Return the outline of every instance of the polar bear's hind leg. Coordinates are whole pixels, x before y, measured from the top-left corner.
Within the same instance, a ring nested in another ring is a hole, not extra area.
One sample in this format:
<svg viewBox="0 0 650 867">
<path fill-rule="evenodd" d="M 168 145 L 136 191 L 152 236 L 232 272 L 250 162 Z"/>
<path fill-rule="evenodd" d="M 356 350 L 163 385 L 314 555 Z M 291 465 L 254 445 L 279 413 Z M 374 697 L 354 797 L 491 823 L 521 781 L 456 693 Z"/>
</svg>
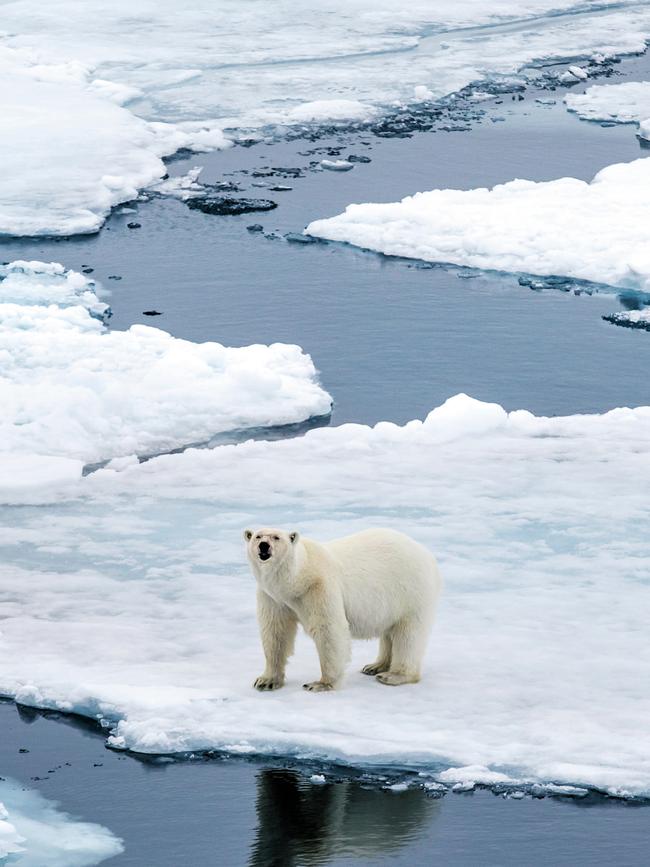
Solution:
<svg viewBox="0 0 650 867">
<path fill-rule="evenodd" d="M 377 660 L 363 667 L 360 671 L 364 674 L 373 676 L 391 670 L 392 643 L 390 633 L 386 631 L 380 638 L 379 650 Z"/>
<path fill-rule="evenodd" d="M 394 626 L 391 632 L 392 648 L 390 670 L 377 673 L 377 680 L 384 685 L 399 685 L 419 682 L 422 659 L 425 651 L 430 627 L 429 623 L 416 618 L 410 618 L 402 621 Z"/>
</svg>

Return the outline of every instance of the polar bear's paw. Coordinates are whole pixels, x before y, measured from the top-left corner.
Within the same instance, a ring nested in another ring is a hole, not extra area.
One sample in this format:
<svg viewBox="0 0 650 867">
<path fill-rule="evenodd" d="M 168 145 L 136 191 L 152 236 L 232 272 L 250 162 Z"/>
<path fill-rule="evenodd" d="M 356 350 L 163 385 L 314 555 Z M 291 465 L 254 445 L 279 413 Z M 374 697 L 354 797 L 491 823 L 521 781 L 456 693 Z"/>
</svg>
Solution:
<svg viewBox="0 0 650 867">
<path fill-rule="evenodd" d="M 252 686 L 259 691 L 269 691 L 278 689 L 282 687 L 284 683 L 284 679 L 278 678 L 263 676 L 257 677 Z"/>
<path fill-rule="evenodd" d="M 375 662 L 364 666 L 361 670 L 364 675 L 374 676 L 384 672 L 388 672 L 388 664 L 381 662 Z"/>
<path fill-rule="evenodd" d="M 402 674 L 388 671 L 388 672 L 379 673 L 376 678 L 377 681 L 385 685 L 396 686 L 411 683 L 417 683 L 419 680 L 419 676 Z"/>
<path fill-rule="evenodd" d="M 333 684 L 321 681 L 316 681 L 303 684 L 303 688 L 309 691 L 316 692 L 325 691 L 329 691 L 333 689 Z"/>
</svg>

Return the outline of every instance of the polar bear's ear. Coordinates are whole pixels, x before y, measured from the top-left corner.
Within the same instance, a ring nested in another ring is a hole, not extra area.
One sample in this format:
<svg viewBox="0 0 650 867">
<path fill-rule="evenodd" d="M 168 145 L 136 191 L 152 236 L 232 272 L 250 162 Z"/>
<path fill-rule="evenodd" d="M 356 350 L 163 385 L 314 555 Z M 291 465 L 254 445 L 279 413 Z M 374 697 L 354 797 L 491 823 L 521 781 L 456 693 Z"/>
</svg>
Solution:
<svg viewBox="0 0 650 867">
<path fill-rule="evenodd" d="M 289 539 L 292 544 L 294 544 L 298 541 L 299 537 L 299 533 L 296 531 L 292 531 L 294 532 L 289 533 Z"/>
<path fill-rule="evenodd" d="M 253 531 L 249 529 L 245 529 L 243 535 L 245 541 L 250 541 L 253 535 Z"/>
</svg>

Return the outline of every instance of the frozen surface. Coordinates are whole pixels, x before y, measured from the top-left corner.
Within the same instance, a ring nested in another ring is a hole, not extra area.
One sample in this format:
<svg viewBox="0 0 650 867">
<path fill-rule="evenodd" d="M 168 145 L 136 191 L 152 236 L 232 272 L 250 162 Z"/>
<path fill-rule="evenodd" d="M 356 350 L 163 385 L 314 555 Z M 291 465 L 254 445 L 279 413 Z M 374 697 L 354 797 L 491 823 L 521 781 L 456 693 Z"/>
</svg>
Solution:
<svg viewBox="0 0 650 867">
<path fill-rule="evenodd" d="M 516 180 L 490 188 L 467 190 L 439 189 L 410 196 L 395 204 L 351 204 L 341 215 L 311 222 L 305 232 L 316 237 L 348 243 L 389 255 L 509 272 L 572 277 L 614 286 L 648 290 L 650 284 L 650 223 L 648 219 L 650 180 L 650 159 L 640 159 L 630 163 L 607 166 L 588 183 L 571 177 L 547 182 Z"/>
<path fill-rule="evenodd" d="M 29 867 L 90 867 L 121 853 L 123 849 L 121 841 L 105 828 L 99 825 L 78 821 L 58 809 L 56 805 L 34 791 L 27 790 L 18 783 L 7 780 L 0 780 L 0 862 L 7 863 Z"/>
<path fill-rule="evenodd" d="M 650 8 L 631 0 L 609 4 L 563 0 L 497 0 L 463 0 L 449 5 L 419 0 L 396 7 L 392 0 L 323 0 L 301 15 L 289 0 L 198 2 L 189 9 L 169 0 L 122 0 L 75 3 L 70 0 L 11 0 L 2 4 L 0 71 L 4 85 L 0 99 L 0 156 L 7 179 L 0 194 L 0 232 L 17 235 L 67 234 L 96 232 L 109 209 L 158 179 L 164 172 L 160 157 L 182 147 L 205 149 L 225 146 L 238 131 L 270 125 L 360 121 L 399 102 L 443 97 L 474 81 L 512 74 L 534 61 L 643 51 L 650 32 Z"/>
<path fill-rule="evenodd" d="M 97 298 L 94 282 L 55 263 L 15 262 L 0 269 L 0 403 L 3 408 L 0 424 L 0 454 L 7 471 L 0 484 L 17 487 L 28 486 L 43 470 L 44 456 L 58 458 L 46 470 L 51 482 L 58 475 L 76 475 L 79 461 L 92 462 L 136 453 L 148 454 L 206 440 L 217 433 L 251 427 L 266 427 L 299 422 L 330 412 L 331 398 L 317 383 L 313 361 L 297 346 L 278 344 L 229 348 L 213 342 L 198 344 L 175 338 L 156 328 L 136 324 L 126 331 L 109 331 L 97 316 L 106 306 Z M 39 456 L 35 465 L 29 455 Z"/>
<path fill-rule="evenodd" d="M 650 82 L 626 82 L 614 85 L 595 85 L 588 88 L 583 94 L 569 93 L 565 96 L 565 102 L 568 108 L 578 114 L 581 118 L 590 120 L 613 121 L 620 123 L 639 123 L 639 135 L 643 138 L 650 138 Z"/>
<path fill-rule="evenodd" d="M 606 320 L 620 326 L 645 330 L 650 330 L 650 309 L 646 309 L 626 311 L 621 311 L 605 316 Z"/>
<path fill-rule="evenodd" d="M 650 408 L 616 410 L 600 416 L 537 418 L 524 411 L 511 413 L 460 395 L 433 411 L 424 422 L 324 428 L 290 441 L 256 442 L 161 457 L 139 465 L 126 461 L 53 489 L 4 495 L 25 508 L 8 510 L 0 532 L 4 569 L 1 602 L 0 691 L 30 705 L 59 708 L 106 720 L 113 728 L 111 744 L 151 753 L 221 748 L 236 753 L 278 753 L 358 764 L 416 765 L 454 781 L 517 781 L 595 787 L 616 795 L 650 795 L 650 757 L 647 614 L 650 598 L 648 519 Z M 262 695 L 250 687 L 263 666 L 255 618 L 254 583 L 244 562 L 241 528 L 258 523 L 292 527 L 321 540 L 370 526 L 392 526 L 410 533 L 437 553 L 446 585 L 421 684 L 393 691 L 358 672 L 375 655 L 375 644 L 357 642 L 342 690 L 315 696 L 300 688 L 318 672 L 313 644 L 301 634 L 284 690 Z M 44 523 L 38 503 L 57 501 Z"/>
<path fill-rule="evenodd" d="M 61 235 L 96 232 L 113 205 L 137 196 L 139 190 L 161 178 L 166 170 L 160 157 L 175 152 L 180 146 L 202 148 L 201 133 L 162 123 L 148 123 L 114 100 L 114 91 L 95 87 L 89 69 L 78 62 L 45 65 L 37 64 L 37 53 L 8 48 L 0 38 L 0 73 L 3 83 L 0 99 L 0 156 L 4 178 L 0 195 L 0 235 Z M 210 138 L 210 146 L 226 146 L 226 138 L 219 131 Z"/>
<path fill-rule="evenodd" d="M 25 842 L 23 837 L 18 833 L 15 827 L 9 820 L 9 814 L 4 804 L 0 801 L 0 862 L 4 862 L 8 856 L 24 851 L 21 844 Z"/>
</svg>

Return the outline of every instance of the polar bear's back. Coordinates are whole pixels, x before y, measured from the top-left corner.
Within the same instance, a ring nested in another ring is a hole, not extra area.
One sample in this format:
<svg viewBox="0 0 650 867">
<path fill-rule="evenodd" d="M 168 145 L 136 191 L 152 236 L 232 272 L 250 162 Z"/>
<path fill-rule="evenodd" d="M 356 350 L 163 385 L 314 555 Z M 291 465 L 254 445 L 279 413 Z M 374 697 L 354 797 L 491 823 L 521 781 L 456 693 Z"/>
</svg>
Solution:
<svg viewBox="0 0 650 867">
<path fill-rule="evenodd" d="M 435 558 L 426 548 L 405 534 L 391 529 L 377 527 L 327 542 L 322 545 L 335 564 L 343 595 L 347 618 L 354 636 L 361 638 L 374 637 L 401 620 L 415 616 L 425 619 L 433 618 L 441 581 Z"/>
</svg>

